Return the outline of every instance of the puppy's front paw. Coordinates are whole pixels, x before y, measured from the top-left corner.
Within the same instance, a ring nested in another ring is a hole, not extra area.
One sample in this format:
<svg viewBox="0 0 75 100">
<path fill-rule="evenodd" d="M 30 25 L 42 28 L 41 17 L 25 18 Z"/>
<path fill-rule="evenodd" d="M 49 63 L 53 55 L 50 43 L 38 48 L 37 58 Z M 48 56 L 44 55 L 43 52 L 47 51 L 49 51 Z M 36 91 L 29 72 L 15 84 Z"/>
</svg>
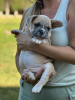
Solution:
<svg viewBox="0 0 75 100">
<path fill-rule="evenodd" d="M 41 41 L 35 38 L 32 38 L 31 41 L 35 43 L 39 44 L 43 43 Z"/>
<path fill-rule="evenodd" d="M 41 90 L 42 89 L 42 85 L 37 85 L 37 84 L 33 87 L 32 91 L 34 94 L 38 94 Z"/>
<path fill-rule="evenodd" d="M 29 71 L 26 72 L 26 70 L 21 76 L 22 79 L 26 81 L 29 80 L 35 80 L 35 77 L 33 73 Z"/>
</svg>

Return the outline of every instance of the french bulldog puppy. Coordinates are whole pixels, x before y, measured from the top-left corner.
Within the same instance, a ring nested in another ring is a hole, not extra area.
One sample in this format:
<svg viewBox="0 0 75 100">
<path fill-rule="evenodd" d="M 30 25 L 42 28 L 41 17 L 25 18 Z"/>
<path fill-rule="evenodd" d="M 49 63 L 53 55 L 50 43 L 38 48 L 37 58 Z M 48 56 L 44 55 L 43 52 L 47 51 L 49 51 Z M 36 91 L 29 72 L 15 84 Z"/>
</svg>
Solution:
<svg viewBox="0 0 75 100">
<path fill-rule="evenodd" d="M 49 77 L 51 73 L 52 72 L 56 73 L 54 67 L 52 63 L 52 59 L 49 58 L 43 55 L 30 50 L 22 50 L 20 54 L 19 63 L 21 69 L 23 74 L 21 76 L 24 81 L 36 80 L 35 79 L 34 73 L 30 72 L 31 71 L 25 70 L 29 67 L 30 68 L 34 67 L 38 67 L 36 66 L 40 67 L 44 66 L 45 68 L 45 69 L 38 83 L 33 87 L 32 92 L 35 93 L 39 93 L 44 85 L 50 80 Z M 59 27 L 62 27 L 62 22 L 61 22 L 57 20 L 52 20 L 46 16 L 44 15 L 31 15 L 33 16 L 29 16 L 27 19 L 27 24 L 29 28 L 32 38 L 31 41 L 36 43 L 39 44 L 44 43 L 52 45 L 51 44 L 51 39 L 50 41 L 51 33 L 51 29 Z M 10 32 L 17 35 L 19 34 L 21 30 L 13 30 Z"/>
</svg>

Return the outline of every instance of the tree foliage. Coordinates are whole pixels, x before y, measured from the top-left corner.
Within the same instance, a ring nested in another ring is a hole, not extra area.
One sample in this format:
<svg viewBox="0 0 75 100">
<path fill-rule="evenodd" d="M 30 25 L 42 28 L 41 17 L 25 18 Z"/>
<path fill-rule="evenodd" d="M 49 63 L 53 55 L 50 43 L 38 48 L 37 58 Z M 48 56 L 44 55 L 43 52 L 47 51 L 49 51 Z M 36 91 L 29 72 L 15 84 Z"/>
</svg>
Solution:
<svg viewBox="0 0 75 100">
<path fill-rule="evenodd" d="M 22 10 L 22 2 L 24 1 L 20 0 L 10 0 L 10 6 L 13 11 L 18 10 Z"/>
<path fill-rule="evenodd" d="M 0 0 L 0 11 L 4 11 L 5 7 L 5 0 Z"/>
<path fill-rule="evenodd" d="M 31 0 L 10 0 L 10 6 L 13 11 L 18 10 L 24 10 L 31 6 L 33 4 L 29 1 Z M 32 0 L 34 1 L 36 0 Z"/>
<path fill-rule="evenodd" d="M 32 4 L 35 0 L 0 0 L 0 11 L 4 11 L 7 7 L 8 8 L 6 5 L 6 4 L 9 5 L 9 10 L 11 8 L 12 11 L 19 10 L 25 10 L 32 5 Z M 8 3 L 6 2 L 8 1 Z"/>
<path fill-rule="evenodd" d="M 22 4 L 23 10 L 24 10 L 31 6 L 33 4 L 29 1 L 31 0 L 21 0 L 23 1 Z"/>
</svg>

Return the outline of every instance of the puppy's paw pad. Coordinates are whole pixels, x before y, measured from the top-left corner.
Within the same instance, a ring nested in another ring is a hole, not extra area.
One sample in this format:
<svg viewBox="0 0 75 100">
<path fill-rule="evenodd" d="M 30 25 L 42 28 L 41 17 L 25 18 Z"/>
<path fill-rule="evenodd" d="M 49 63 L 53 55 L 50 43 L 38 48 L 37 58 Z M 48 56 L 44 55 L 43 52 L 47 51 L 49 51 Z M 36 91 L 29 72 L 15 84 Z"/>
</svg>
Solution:
<svg viewBox="0 0 75 100">
<path fill-rule="evenodd" d="M 28 80 L 29 79 L 29 75 L 27 73 L 23 73 L 21 76 L 22 79 L 24 80 Z"/>
</svg>

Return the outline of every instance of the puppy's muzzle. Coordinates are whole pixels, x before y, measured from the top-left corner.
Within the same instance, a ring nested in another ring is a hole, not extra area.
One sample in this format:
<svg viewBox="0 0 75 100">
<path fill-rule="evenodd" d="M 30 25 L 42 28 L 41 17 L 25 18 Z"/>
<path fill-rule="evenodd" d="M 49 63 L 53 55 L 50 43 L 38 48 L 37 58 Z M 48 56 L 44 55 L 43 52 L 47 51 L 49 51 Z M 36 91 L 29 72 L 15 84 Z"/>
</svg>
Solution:
<svg viewBox="0 0 75 100">
<path fill-rule="evenodd" d="M 43 28 L 40 28 L 36 29 L 36 30 L 32 32 L 32 36 L 35 37 L 46 39 L 48 34 L 48 30 L 47 30 Z"/>
<path fill-rule="evenodd" d="M 45 31 L 44 29 L 40 29 L 38 32 L 38 36 L 42 37 L 40 36 L 44 35 Z"/>
</svg>

